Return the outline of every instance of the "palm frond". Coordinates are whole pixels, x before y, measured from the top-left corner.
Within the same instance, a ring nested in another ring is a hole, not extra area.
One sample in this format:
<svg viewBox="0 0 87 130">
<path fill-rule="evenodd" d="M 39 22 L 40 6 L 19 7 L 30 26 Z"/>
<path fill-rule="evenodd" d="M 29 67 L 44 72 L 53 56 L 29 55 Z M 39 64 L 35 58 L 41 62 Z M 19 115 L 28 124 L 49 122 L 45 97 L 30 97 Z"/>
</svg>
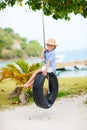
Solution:
<svg viewBox="0 0 87 130">
<path fill-rule="evenodd" d="M 20 71 L 15 64 L 11 63 L 12 64 L 7 64 L 7 66 L 9 69 L 11 71 L 15 73 L 22 73 Z"/>
<path fill-rule="evenodd" d="M 32 73 L 20 74 L 16 74 L 14 78 L 17 82 L 19 84 L 23 84 L 27 82 L 32 75 L 34 73 L 30 72 Z"/>
<path fill-rule="evenodd" d="M 36 63 L 29 66 L 29 72 L 30 72 L 34 71 L 38 69 L 43 65 L 41 63 Z"/>
<path fill-rule="evenodd" d="M 7 66 L 1 69 L 0 74 L 0 80 L 7 79 L 5 78 L 10 78 L 16 80 L 17 83 L 19 84 L 23 84 L 27 82 L 32 75 L 35 70 L 39 69 L 42 65 L 41 63 L 36 63 L 29 66 L 27 62 L 26 63 L 23 59 L 19 59 L 17 62 L 9 64 L 7 64 Z"/>
<path fill-rule="evenodd" d="M 27 62 L 22 59 L 20 59 L 15 63 L 18 65 L 19 65 L 23 72 L 24 73 L 28 73 L 29 71 L 29 66 Z"/>
<path fill-rule="evenodd" d="M 14 77 L 14 73 L 15 72 L 11 71 L 12 70 L 7 67 L 5 67 L 1 69 L 0 72 L 0 80 L 3 80 L 7 78 L 13 78 Z"/>
</svg>

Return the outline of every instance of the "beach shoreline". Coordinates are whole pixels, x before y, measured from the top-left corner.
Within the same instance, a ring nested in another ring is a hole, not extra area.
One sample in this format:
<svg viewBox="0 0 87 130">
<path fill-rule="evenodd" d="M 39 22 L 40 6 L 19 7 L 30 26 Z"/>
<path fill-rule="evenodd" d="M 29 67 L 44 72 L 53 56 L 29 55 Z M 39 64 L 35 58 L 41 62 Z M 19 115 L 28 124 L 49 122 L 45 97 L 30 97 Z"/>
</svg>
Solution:
<svg viewBox="0 0 87 130">
<path fill-rule="evenodd" d="M 77 61 L 67 62 L 57 63 L 56 68 L 59 69 L 72 66 L 73 67 L 80 65 L 84 65 L 87 66 L 87 60 L 81 60 L 83 61 L 79 60 L 81 61 Z"/>
<path fill-rule="evenodd" d="M 79 65 L 77 64 L 82 65 L 87 65 L 87 60 L 77 60 L 75 61 L 70 61 L 64 62 L 66 61 L 62 62 L 60 62 L 58 63 L 57 61 L 57 67 L 60 66 L 58 67 L 67 66 Z M 20 59 L 21 58 L 16 59 L 18 58 L 15 58 L 11 59 L 0 59 L 0 62 L 10 62 L 10 61 L 14 62 Z M 32 60 L 37 58 L 41 58 L 39 57 L 30 57 L 28 58 L 24 58 L 26 59 L 22 58 L 27 61 L 29 60 Z"/>
</svg>

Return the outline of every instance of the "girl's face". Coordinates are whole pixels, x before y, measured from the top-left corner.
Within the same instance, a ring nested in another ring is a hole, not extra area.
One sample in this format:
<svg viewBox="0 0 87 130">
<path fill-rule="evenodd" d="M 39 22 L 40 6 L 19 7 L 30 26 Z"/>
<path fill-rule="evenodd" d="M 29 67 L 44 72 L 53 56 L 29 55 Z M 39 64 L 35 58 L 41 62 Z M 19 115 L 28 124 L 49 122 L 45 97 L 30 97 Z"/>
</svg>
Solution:
<svg viewBox="0 0 87 130">
<path fill-rule="evenodd" d="M 50 51 L 54 49 L 55 47 L 56 46 L 47 44 L 47 48 L 49 52 Z"/>
</svg>

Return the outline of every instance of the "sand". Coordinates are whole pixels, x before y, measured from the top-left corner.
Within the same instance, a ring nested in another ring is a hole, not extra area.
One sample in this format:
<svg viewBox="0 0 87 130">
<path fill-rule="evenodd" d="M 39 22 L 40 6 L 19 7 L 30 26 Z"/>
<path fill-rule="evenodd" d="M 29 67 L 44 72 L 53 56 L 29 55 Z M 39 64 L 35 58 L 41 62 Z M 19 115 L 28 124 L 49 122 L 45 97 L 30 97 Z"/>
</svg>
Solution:
<svg viewBox="0 0 87 130">
<path fill-rule="evenodd" d="M 61 99 L 56 101 L 53 106 L 49 109 L 44 109 L 37 107 L 34 103 L 32 104 L 21 107 L 19 107 L 12 109 L 8 110 L 0 111 L 0 130 L 87 130 L 87 104 L 84 104 L 84 102 L 87 98 L 87 95 L 83 95 L 85 96 L 81 96 L 69 98 L 63 98 Z"/>
</svg>

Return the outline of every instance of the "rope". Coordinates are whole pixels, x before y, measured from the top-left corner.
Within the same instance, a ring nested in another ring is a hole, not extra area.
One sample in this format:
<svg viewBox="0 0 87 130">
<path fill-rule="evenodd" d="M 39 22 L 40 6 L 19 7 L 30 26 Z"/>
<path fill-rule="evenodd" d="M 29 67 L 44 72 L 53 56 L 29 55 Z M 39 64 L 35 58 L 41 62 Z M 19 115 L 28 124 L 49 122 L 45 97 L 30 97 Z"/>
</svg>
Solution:
<svg viewBox="0 0 87 130">
<path fill-rule="evenodd" d="M 44 16 L 43 7 L 44 9 L 43 1 L 41 1 L 42 14 L 42 25 L 43 33 L 43 37 L 44 49 L 45 47 L 45 33 L 44 20 Z"/>
<path fill-rule="evenodd" d="M 43 33 L 43 37 L 44 47 L 45 49 L 45 32 L 44 19 L 44 14 L 43 10 L 44 6 L 43 1 L 41 1 L 42 14 L 42 23 Z M 48 76 L 48 93 L 50 93 L 49 86 L 49 73 Z"/>
</svg>

